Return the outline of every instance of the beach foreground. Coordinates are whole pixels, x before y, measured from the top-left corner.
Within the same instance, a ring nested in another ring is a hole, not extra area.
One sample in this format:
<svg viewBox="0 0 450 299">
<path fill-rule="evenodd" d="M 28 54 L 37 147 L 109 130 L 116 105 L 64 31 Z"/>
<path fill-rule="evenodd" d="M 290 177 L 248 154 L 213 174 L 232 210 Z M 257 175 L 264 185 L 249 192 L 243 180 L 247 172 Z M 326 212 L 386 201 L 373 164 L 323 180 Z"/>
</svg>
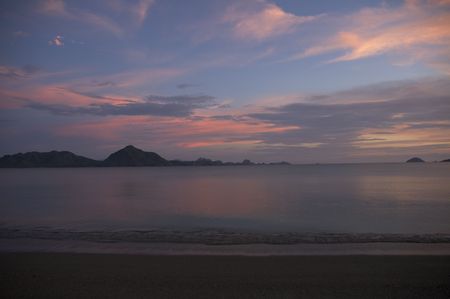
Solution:
<svg viewBox="0 0 450 299">
<path fill-rule="evenodd" d="M 0 258 L 2 269 L 0 276 L 2 298 L 141 298 L 450 298 L 450 256 L 274 256 L 260 257 L 238 256 L 166 256 L 52 253 L 1 253 Z"/>
</svg>

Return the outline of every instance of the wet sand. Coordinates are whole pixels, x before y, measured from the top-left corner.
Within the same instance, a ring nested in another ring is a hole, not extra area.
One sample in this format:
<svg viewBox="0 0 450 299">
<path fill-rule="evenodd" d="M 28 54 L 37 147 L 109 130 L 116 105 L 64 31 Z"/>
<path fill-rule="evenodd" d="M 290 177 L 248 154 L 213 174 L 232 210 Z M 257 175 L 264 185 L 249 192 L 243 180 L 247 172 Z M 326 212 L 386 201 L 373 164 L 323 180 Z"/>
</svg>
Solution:
<svg viewBox="0 0 450 299">
<path fill-rule="evenodd" d="M 1 271 L 0 277 L 1 297 L 6 298 L 212 298 L 450 298 L 450 256 L 272 256 L 260 257 L 238 256 L 172 256 L 48 253 L 1 253 L 0 257 Z"/>
</svg>

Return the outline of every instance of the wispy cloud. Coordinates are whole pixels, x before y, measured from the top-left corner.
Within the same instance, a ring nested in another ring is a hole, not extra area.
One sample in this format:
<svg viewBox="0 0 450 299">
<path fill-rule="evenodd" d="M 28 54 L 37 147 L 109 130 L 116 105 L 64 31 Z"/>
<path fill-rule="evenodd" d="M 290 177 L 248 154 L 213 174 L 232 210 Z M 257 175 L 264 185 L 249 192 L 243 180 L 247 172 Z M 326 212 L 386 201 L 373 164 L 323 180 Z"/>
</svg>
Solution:
<svg viewBox="0 0 450 299">
<path fill-rule="evenodd" d="M 142 69 L 106 75 L 87 75 L 85 71 L 77 72 L 46 72 L 33 65 L 26 65 L 22 67 L 0 66 L 0 77 L 6 78 L 0 86 L 4 93 L 11 96 L 2 97 L 2 101 L 14 106 L 28 104 L 29 102 L 39 104 L 43 107 L 47 105 L 61 107 L 53 111 L 66 107 L 78 107 L 90 105 L 109 104 L 115 105 L 133 102 L 141 102 L 145 93 L 153 87 L 167 80 L 182 74 L 184 70 L 172 69 Z M 140 92 L 136 92 L 136 88 L 140 89 Z"/>
<path fill-rule="evenodd" d="M 427 146 L 442 146 L 443 148 L 450 149 L 450 120 L 446 121 L 429 121 L 407 122 L 393 125 L 382 130 L 376 129 L 369 129 L 361 130 L 357 139 L 351 143 L 356 147 L 362 149 L 393 148 L 425 147 Z"/>
<path fill-rule="evenodd" d="M 8 79 L 12 79 L 14 80 L 30 78 L 32 76 L 40 72 L 41 68 L 38 67 L 33 65 L 26 65 L 22 67 L 19 68 L 10 66 L 0 65 L 0 77 L 2 77 Z"/>
<path fill-rule="evenodd" d="M 147 0 L 127 1 L 117 0 L 105 1 L 103 4 L 104 7 L 109 7 L 121 14 L 125 13 L 128 17 L 126 22 L 119 22 L 115 21 L 115 18 L 105 15 L 103 9 L 103 14 L 101 14 L 91 11 L 70 6 L 63 0 L 42 0 L 39 7 L 39 11 L 45 14 L 73 21 L 81 22 L 93 27 L 96 30 L 101 30 L 109 32 L 117 36 L 122 37 L 127 31 L 137 29 L 142 26 L 146 19 L 151 8 L 155 4 L 155 0 Z"/>
<path fill-rule="evenodd" d="M 94 29 L 107 31 L 117 36 L 122 36 L 124 33 L 124 31 L 118 24 L 108 17 L 91 12 L 74 8 L 69 8 L 63 0 L 45 0 L 41 2 L 39 9 L 42 13 L 74 21 L 79 21 L 91 25 Z"/>
<path fill-rule="evenodd" d="M 291 32 L 300 24 L 311 21 L 317 18 L 316 16 L 299 16 L 285 11 L 275 4 L 264 1 L 249 1 L 233 4 L 228 8 L 223 17 L 224 22 L 231 24 L 234 37 L 243 40 L 263 40 Z"/>
<path fill-rule="evenodd" d="M 152 83 L 156 83 L 160 82 L 177 77 L 183 74 L 188 70 L 180 68 L 148 68 L 146 69 L 137 69 L 104 76 L 100 78 L 103 81 L 115 82 L 115 87 L 125 88 L 136 87 L 144 85 L 148 85 Z"/>
<path fill-rule="evenodd" d="M 214 149 L 240 150 L 244 148 L 252 149 L 263 141 L 256 138 L 260 134 L 271 133 L 276 134 L 299 129 L 294 126 L 280 126 L 261 121 L 250 121 L 220 120 L 206 117 L 194 118 L 159 116 L 125 115 L 109 116 L 100 119 L 67 125 L 56 129 L 56 134 L 64 136 L 98 138 L 113 141 L 123 142 L 124 138 L 135 138 L 139 139 L 138 143 L 151 143 L 153 147 L 164 145 L 165 147 L 180 148 L 192 150 Z"/>
<path fill-rule="evenodd" d="M 450 150 L 450 95 L 449 80 L 445 79 L 430 80 L 380 84 L 333 94 L 313 96 L 306 100 L 277 107 L 266 108 L 266 112 L 249 114 L 252 118 L 281 125 L 297 125 L 303 129 L 292 135 L 278 136 L 284 144 L 297 144 L 300 139 L 305 144 L 324 144 L 329 148 L 337 148 L 341 146 L 351 145 L 354 149 L 347 149 L 347 153 L 354 153 L 364 149 L 377 148 L 412 148 L 428 146 L 430 152 L 434 152 L 432 147 L 437 146 L 441 152 Z M 273 137 L 269 136 L 265 142 L 270 143 Z M 359 97 L 360 101 L 353 101 Z"/>
<path fill-rule="evenodd" d="M 124 12 L 129 14 L 131 21 L 136 23 L 136 25 L 141 26 L 145 21 L 148 15 L 151 8 L 156 2 L 156 0 L 138 0 L 134 1 L 124 0 L 110 0 L 105 2 L 108 6 L 112 9 L 117 12 Z"/>
<path fill-rule="evenodd" d="M 196 141 L 177 144 L 180 146 L 186 148 L 217 148 L 224 147 L 228 148 L 231 147 L 245 147 L 249 148 L 255 147 L 253 146 L 262 142 L 262 140 L 235 140 L 219 139 L 215 139 L 217 140 L 201 141 Z"/>
<path fill-rule="evenodd" d="M 116 115 L 145 115 L 183 117 L 190 116 L 195 109 L 208 107 L 214 103 L 214 98 L 206 95 L 196 96 L 186 95 L 165 97 L 163 96 L 149 96 L 142 100 L 134 102 L 130 101 L 118 103 L 112 102 L 115 100 L 108 97 L 97 97 L 90 95 L 83 94 L 83 96 L 103 99 L 114 103 L 95 103 L 85 106 L 72 106 L 60 104 L 49 104 L 30 102 L 25 106 L 29 108 L 43 110 L 62 115 L 77 115 L 84 114 L 101 116 Z"/>
<path fill-rule="evenodd" d="M 296 103 L 293 98 L 287 104 L 219 110 L 212 114 L 204 112 L 215 107 L 217 101 L 213 97 L 194 95 L 166 96 L 150 96 L 142 98 L 124 98 L 64 89 L 48 90 L 48 97 L 43 93 L 38 97 L 45 98 L 47 102 L 23 101 L 28 113 L 49 112 L 66 121 L 52 131 L 62 138 L 101 140 L 106 144 L 134 143 L 161 148 L 166 152 L 177 153 L 181 147 L 192 153 L 208 153 L 215 158 L 238 153 L 242 157 L 242 151 L 251 151 L 253 157 L 263 157 L 268 160 L 283 159 L 302 162 L 366 160 L 375 157 L 386 160 L 386 155 L 394 155 L 403 159 L 408 156 L 421 154 L 445 156 L 450 150 L 450 82 L 447 78 L 393 82 L 369 86 L 333 93 L 301 96 Z"/>
<path fill-rule="evenodd" d="M 139 0 L 134 6 L 132 5 L 130 6 L 130 10 L 132 13 L 136 18 L 137 24 L 142 25 L 147 17 L 149 10 L 151 7 L 155 2 L 155 0 Z M 128 1 L 127 4 L 129 4 Z"/>
<path fill-rule="evenodd" d="M 403 59 L 405 54 L 413 60 L 423 61 L 435 65 L 443 63 L 448 66 L 450 43 L 450 15 L 446 1 L 419 1 L 406 1 L 401 7 L 391 7 L 387 5 L 374 8 L 367 8 L 348 16 L 341 17 L 342 23 L 329 31 L 330 35 L 315 45 L 295 55 L 290 59 L 297 59 L 329 53 L 336 53 L 337 57 L 333 58 L 328 62 L 350 61 L 388 53 L 401 55 Z"/>
<path fill-rule="evenodd" d="M 12 33 L 14 37 L 19 38 L 25 38 L 30 36 L 30 33 L 25 31 L 19 30 L 17 31 L 15 31 Z"/>
</svg>

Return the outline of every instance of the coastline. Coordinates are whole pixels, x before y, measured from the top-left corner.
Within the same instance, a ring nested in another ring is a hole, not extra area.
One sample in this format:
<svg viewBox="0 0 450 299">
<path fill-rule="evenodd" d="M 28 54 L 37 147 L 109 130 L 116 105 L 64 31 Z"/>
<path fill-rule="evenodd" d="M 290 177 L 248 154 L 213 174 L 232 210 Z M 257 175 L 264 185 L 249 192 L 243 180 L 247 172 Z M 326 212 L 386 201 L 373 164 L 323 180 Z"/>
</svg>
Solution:
<svg viewBox="0 0 450 299">
<path fill-rule="evenodd" d="M 450 294 L 450 256 L 275 256 L 259 257 L 237 256 L 177 256 L 105 254 L 41 253 L 0 253 L 0 260 L 3 270 L 0 275 L 2 298 L 83 298 L 87 297 L 102 298 L 296 298 L 448 298 Z"/>
<path fill-rule="evenodd" d="M 450 243 L 428 243 L 384 242 L 358 243 L 329 243 L 269 244 L 223 244 L 171 243 L 156 242 L 152 243 L 140 242 L 96 242 L 80 240 L 59 240 L 26 238 L 14 239 L 0 239 L 0 253 L 45 253 L 90 254 L 114 254 L 137 255 L 193 256 L 197 255 L 206 256 L 319 256 L 346 256 L 355 255 L 378 256 L 408 256 L 412 255 L 419 256 L 450 256 Z"/>
<path fill-rule="evenodd" d="M 10 227 L 0 226 L 0 239 L 16 239 L 69 240 L 87 241 L 105 243 L 128 242 L 135 243 L 160 243 L 220 245 L 263 244 L 285 245 L 300 244 L 331 244 L 354 243 L 450 243 L 450 233 L 444 233 L 350 233 L 328 232 L 262 231 L 219 229 L 198 228 L 194 229 L 161 229 L 107 230 L 100 230 L 58 229 L 47 227 Z"/>
</svg>

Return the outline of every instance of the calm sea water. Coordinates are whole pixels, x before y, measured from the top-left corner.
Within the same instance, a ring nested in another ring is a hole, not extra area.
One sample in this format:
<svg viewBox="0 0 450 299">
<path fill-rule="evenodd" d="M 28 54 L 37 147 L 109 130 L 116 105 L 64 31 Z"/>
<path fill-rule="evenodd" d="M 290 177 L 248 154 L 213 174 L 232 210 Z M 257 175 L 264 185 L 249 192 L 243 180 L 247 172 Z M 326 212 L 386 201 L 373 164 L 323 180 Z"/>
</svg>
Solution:
<svg viewBox="0 0 450 299">
<path fill-rule="evenodd" d="M 425 164 L 358 164 L 336 165 L 261 166 L 208 167 L 78 168 L 50 169 L 0 169 L 0 222 L 2 227 L 46 227 L 71 230 L 140 230 L 163 229 L 179 230 L 213 228 L 238 231 L 372 233 L 450 233 L 450 163 L 429 163 Z"/>
</svg>

